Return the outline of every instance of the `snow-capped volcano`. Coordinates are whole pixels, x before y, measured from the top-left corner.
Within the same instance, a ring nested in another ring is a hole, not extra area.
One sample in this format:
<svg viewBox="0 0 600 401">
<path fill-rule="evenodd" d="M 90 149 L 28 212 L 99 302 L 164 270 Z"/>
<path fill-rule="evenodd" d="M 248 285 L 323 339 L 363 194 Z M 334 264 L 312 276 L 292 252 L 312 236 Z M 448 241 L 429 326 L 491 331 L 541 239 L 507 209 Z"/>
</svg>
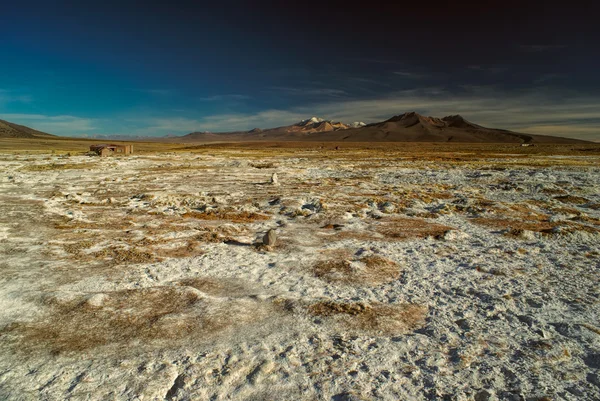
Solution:
<svg viewBox="0 0 600 401">
<path fill-rule="evenodd" d="M 308 125 L 320 123 L 326 121 L 322 118 L 316 117 L 313 116 L 313 117 L 299 121 L 301 122 L 298 123 L 294 125 L 302 126 L 306 126 Z"/>
<path fill-rule="evenodd" d="M 302 132 L 306 133 L 335 131 L 350 128 L 350 126 L 340 122 L 334 122 L 330 120 L 326 120 L 322 118 L 316 117 L 311 117 L 303 120 L 298 123 L 286 128 L 287 132 Z"/>
<path fill-rule="evenodd" d="M 358 128 L 366 126 L 367 125 L 363 122 L 353 122 L 348 125 L 352 128 Z"/>
</svg>

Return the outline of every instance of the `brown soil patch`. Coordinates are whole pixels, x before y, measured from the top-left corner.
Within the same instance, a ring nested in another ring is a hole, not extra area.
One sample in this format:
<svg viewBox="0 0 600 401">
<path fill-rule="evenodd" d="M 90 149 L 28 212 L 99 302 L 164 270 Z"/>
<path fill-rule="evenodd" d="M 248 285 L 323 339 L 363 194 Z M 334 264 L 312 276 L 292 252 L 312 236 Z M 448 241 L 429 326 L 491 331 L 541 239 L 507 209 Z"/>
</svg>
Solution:
<svg viewBox="0 0 600 401">
<path fill-rule="evenodd" d="M 135 248 L 127 248 L 109 247 L 97 252 L 91 254 L 92 257 L 98 259 L 106 259 L 115 264 L 125 264 L 148 263 L 160 260 L 155 254 Z"/>
<path fill-rule="evenodd" d="M 518 233 L 527 230 L 535 232 L 539 232 L 545 234 L 552 234 L 555 227 L 561 227 L 560 234 L 567 234 L 579 231 L 594 234 L 600 232 L 600 229 L 595 227 L 568 221 L 557 222 L 539 221 L 531 221 L 517 220 L 505 218 L 475 218 L 470 220 L 477 224 L 496 229 L 510 229 L 509 234 L 514 232 Z"/>
<path fill-rule="evenodd" d="M 231 241 L 236 241 L 233 235 L 238 235 L 242 233 L 240 230 L 236 230 L 230 227 L 202 227 L 199 231 L 199 233 L 195 236 L 195 240 L 204 243 L 219 243 Z"/>
<path fill-rule="evenodd" d="M 321 261 L 317 262 L 313 267 L 313 271 L 316 277 L 332 283 L 376 285 L 398 280 L 401 270 L 397 263 L 377 255 L 372 255 L 363 258 L 351 260 L 345 259 L 337 259 Z"/>
<path fill-rule="evenodd" d="M 393 305 L 377 303 L 369 304 L 361 302 L 349 303 L 345 303 L 329 301 L 322 301 L 313 304 L 308 307 L 309 313 L 319 316 L 334 318 L 350 328 L 371 332 L 382 332 L 386 334 L 403 334 L 414 330 L 423 326 L 428 309 L 424 306 L 415 304 L 401 304 Z"/>
<path fill-rule="evenodd" d="M 149 341 L 174 340 L 192 337 L 200 339 L 209 335 L 220 332 L 230 327 L 251 322 L 266 316 L 264 306 L 257 301 L 246 299 L 222 301 L 204 297 L 202 293 L 190 287 L 177 287 L 163 286 L 150 288 L 118 291 L 99 295 L 100 301 L 87 300 L 83 298 L 65 302 L 50 302 L 51 312 L 45 320 L 32 323 L 16 323 L 0 333 L 16 335 L 17 341 L 22 341 L 19 348 L 39 348 L 55 354 L 66 352 L 81 351 L 105 345 L 125 346 L 134 341 L 138 344 L 144 344 Z"/>
<path fill-rule="evenodd" d="M 49 164 L 33 165 L 29 165 L 22 168 L 21 167 L 21 171 L 28 171 L 32 172 L 41 171 L 66 170 L 69 169 L 84 169 L 93 168 L 97 165 L 93 163 L 51 163 Z"/>
<path fill-rule="evenodd" d="M 236 223 L 250 223 L 252 222 L 269 220 L 270 216 L 265 215 L 252 212 L 235 212 L 213 211 L 208 212 L 190 212 L 182 214 L 182 217 L 187 218 L 193 218 L 203 220 L 227 220 Z"/>
<path fill-rule="evenodd" d="M 587 199 L 582 197 L 570 195 L 563 195 L 565 196 L 560 196 L 553 198 L 563 203 L 577 204 L 578 205 L 585 204 L 590 202 L 591 201 Z"/>
<path fill-rule="evenodd" d="M 383 235 L 385 238 L 393 240 L 401 240 L 413 238 L 418 238 L 437 237 L 443 234 L 447 231 L 453 229 L 452 227 L 426 221 L 422 219 L 404 218 L 389 218 L 387 219 L 382 219 L 381 223 L 375 226 L 375 231 Z"/>
<path fill-rule="evenodd" d="M 556 223 L 552 223 L 547 221 L 532 221 L 518 220 L 506 218 L 493 218 L 476 218 L 470 219 L 471 222 L 488 227 L 496 229 L 503 229 L 526 230 L 537 232 L 546 232 L 560 224 Z"/>
</svg>

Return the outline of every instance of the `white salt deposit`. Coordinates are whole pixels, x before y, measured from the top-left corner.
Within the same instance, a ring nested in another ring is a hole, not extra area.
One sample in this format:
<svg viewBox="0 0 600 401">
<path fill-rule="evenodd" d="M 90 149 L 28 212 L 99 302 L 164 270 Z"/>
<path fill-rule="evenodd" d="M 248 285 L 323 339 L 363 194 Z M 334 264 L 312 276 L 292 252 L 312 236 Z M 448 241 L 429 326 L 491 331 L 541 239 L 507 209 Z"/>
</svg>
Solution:
<svg viewBox="0 0 600 401">
<path fill-rule="evenodd" d="M 596 158 L 536 158 L 531 166 L 519 158 L 478 159 L 478 163 L 437 163 L 347 151 L 324 157 L 317 152 L 296 150 L 292 156 L 275 151 L 258 157 L 272 163 L 283 178 L 277 187 L 264 182 L 275 168 L 249 168 L 257 156 L 240 149 L 108 159 L 70 157 L 68 163 L 94 164 L 90 167 L 30 171 L 27 167 L 61 162 L 41 156 L 4 155 L 0 163 L 0 282 L 0 398 L 10 400 L 35 399 L 141 399 L 279 400 L 284 399 L 357 400 L 541 400 L 545 399 L 600 400 L 600 285 L 600 172 Z M 277 226 L 277 241 L 268 253 L 256 245 L 256 239 Z"/>
</svg>

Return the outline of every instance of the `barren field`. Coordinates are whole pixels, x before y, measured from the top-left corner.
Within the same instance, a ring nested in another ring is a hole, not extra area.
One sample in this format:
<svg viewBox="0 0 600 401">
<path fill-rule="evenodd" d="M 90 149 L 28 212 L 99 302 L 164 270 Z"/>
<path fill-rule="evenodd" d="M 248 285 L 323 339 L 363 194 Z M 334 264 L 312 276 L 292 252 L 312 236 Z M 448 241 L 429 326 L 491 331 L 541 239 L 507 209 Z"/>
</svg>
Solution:
<svg viewBox="0 0 600 401">
<path fill-rule="evenodd" d="M 119 158 L 106 158 L 13 152 L 0 155 L 0 398 L 10 400 L 380 400 L 600 400 L 600 158 L 597 145 L 590 151 L 568 148 L 559 155 L 553 154 L 551 146 L 497 151 L 491 144 L 461 150 L 432 145 L 410 154 L 404 145 L 371 149 L 350 148 L 221 146 L 179 148 L 171 144 L 169 150 Z M 265 246 L 261 239 L 272 228 L 278 237 L 274 246 Z"/>
</svg>

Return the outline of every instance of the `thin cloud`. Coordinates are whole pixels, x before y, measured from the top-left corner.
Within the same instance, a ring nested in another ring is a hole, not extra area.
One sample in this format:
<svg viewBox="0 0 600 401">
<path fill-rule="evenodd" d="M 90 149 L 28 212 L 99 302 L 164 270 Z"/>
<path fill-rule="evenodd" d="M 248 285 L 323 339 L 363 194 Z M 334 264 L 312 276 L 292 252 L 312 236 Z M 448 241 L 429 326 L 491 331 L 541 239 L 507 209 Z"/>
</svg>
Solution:
<svg viewBox="0 0 600 401">
<path fill-rule="evenodd" d="M 359 100 L 349 100 L 298 107 L 288 110 L 267 110 L 252 114 L 234 113 L 210 116 L 199 120 L 199 130 L 222 131 L 242 130 L 257 127 L 265 128 L 289 124 L 312 115 L 345 122 L 352 121 L 376 122 L 407 111 L 416 111 L 426 115 L 443 116 L 457 113 L 474 122 L 485 126 L 541 134 L 553 134 L 555 129 L 545 133 L 543 128 L 561 126 L 560 135 L 592 140 L 600 138 L 600 133 L 592 129 L 600 117 L 600 98 L 573 98 L 566 104 L 561 101 L 552 102 L 547 99 L 561 99 L 542 92 L 529 92 L 518 94 L 510 94 L 483 87 L 478 87 L 469 91 L 465 90 L 460 96 L 443 90 L 436 93 L 424 91 L 409 91 L 399 92 L 386 98 Z"/>
<path fill-rule="evenodd" d="M 509 66 L 495 65 L 490 66 L 480 65 L 468 65 L 467 68 L 474 71 L 479 71 L 484 73 L 495 74 L 499 74 L 505 72 L 509 70 Z"/>
<path fill-rule="evenodd" d="M 275 91 L 282 92 L 290 95 L 305 96 L 321 96 L 336 97 L 340 97 L 349 96 L 348 92 L 340 89 L 332 88 L 305 88 L 283 87 L 278 86 L 274 87 L 270 87 L 269 89 Z"/>
<path fill-rule="evenodd" d="M 564 74 L 552 73 L 548 73 L 540 76 L 533 81 L 537 84 L 544 83 L 551 81 L 556 81 L 556 80 L 564 78 L 565 76 Z"/>
<path fill-rule="evenodd" d="M 126 118 L 106 120 L 96 120 L 71 116 L 53 116 L 26 114 L 0 114 L 0 118 L 30 126 L 47 132 L 68 135 L 86 133 L 92 130 L 99 133 L 120 131 L 124 134 L 150 136 L 173 134 L 180 135 L 198 131 L 222 132 L 274 127 L 288 125 L 312 116 L 317 116 L 342 122 L 361 121 L 368 123 L 377 122 L 408 111 L 440 117 L 457 113 L 473 122 L 487 127 L 508 129 L 519 132 L 564 136 L 592 140 L 600 140 L 600 97 L 584 97 L 561 91 L 560 96 L 547 89 L 514 93 L 501 91 L 489 86 L 464 86 L 459 93 L 442 88 L 429 88 L 399 91 L 384 97 L 359 100 L 342 98 L 286 109 L 269 109 L 251 113 L 226 113 L 200 117 L 167 116 L 159 118 Z M 97 126 L 108 128 L 109 124 L 120 128 L 97 130 Z"/>
<path fill-rule="evenodd" d="M 415 73 L 407 71 L 394 71 L 393 74 L 400 76 L 404 78 L 413 79 L 421 79 L 426 77 L 426 75 Z"/>
<path fill-rule="evenodd" d="M 216 95 L 205 97 L 199 98 L 200 101 L 212 102 L 217 101 L 238 100 L 246 100 L 251 98 L 252 97 L 246 95 L 240 94 L 226 94 L 224 95 Z"/>
<path fill-rule="evenodd" d="M 80 134 L 84 132 L 93 130 L 97 128 L 97 122 L 93 119 L 89 118 L 85 118 L 67 115 L 60 115 L 52 116 L 40 114 L 26 114 L 12 113 L 10 114 L 0 114 L 0 118 L 15 123 L 27 126 L 43 132 L 59 135 L 67 136 Z"/>
<path fill-rule="evenodd" d="M 11 103 L 29 103 L 33 102 L 33 97 L 29 95 L 16 93 L 13 91 L 4 89 L 0 89 L 0 105 Z"/>
<path fill-rule="evenodd" d="M 175 91 L 168 89 L 134 89 L 135 91 L 158 96 L 169 96 L 175 94 Z"/>
</svg>

